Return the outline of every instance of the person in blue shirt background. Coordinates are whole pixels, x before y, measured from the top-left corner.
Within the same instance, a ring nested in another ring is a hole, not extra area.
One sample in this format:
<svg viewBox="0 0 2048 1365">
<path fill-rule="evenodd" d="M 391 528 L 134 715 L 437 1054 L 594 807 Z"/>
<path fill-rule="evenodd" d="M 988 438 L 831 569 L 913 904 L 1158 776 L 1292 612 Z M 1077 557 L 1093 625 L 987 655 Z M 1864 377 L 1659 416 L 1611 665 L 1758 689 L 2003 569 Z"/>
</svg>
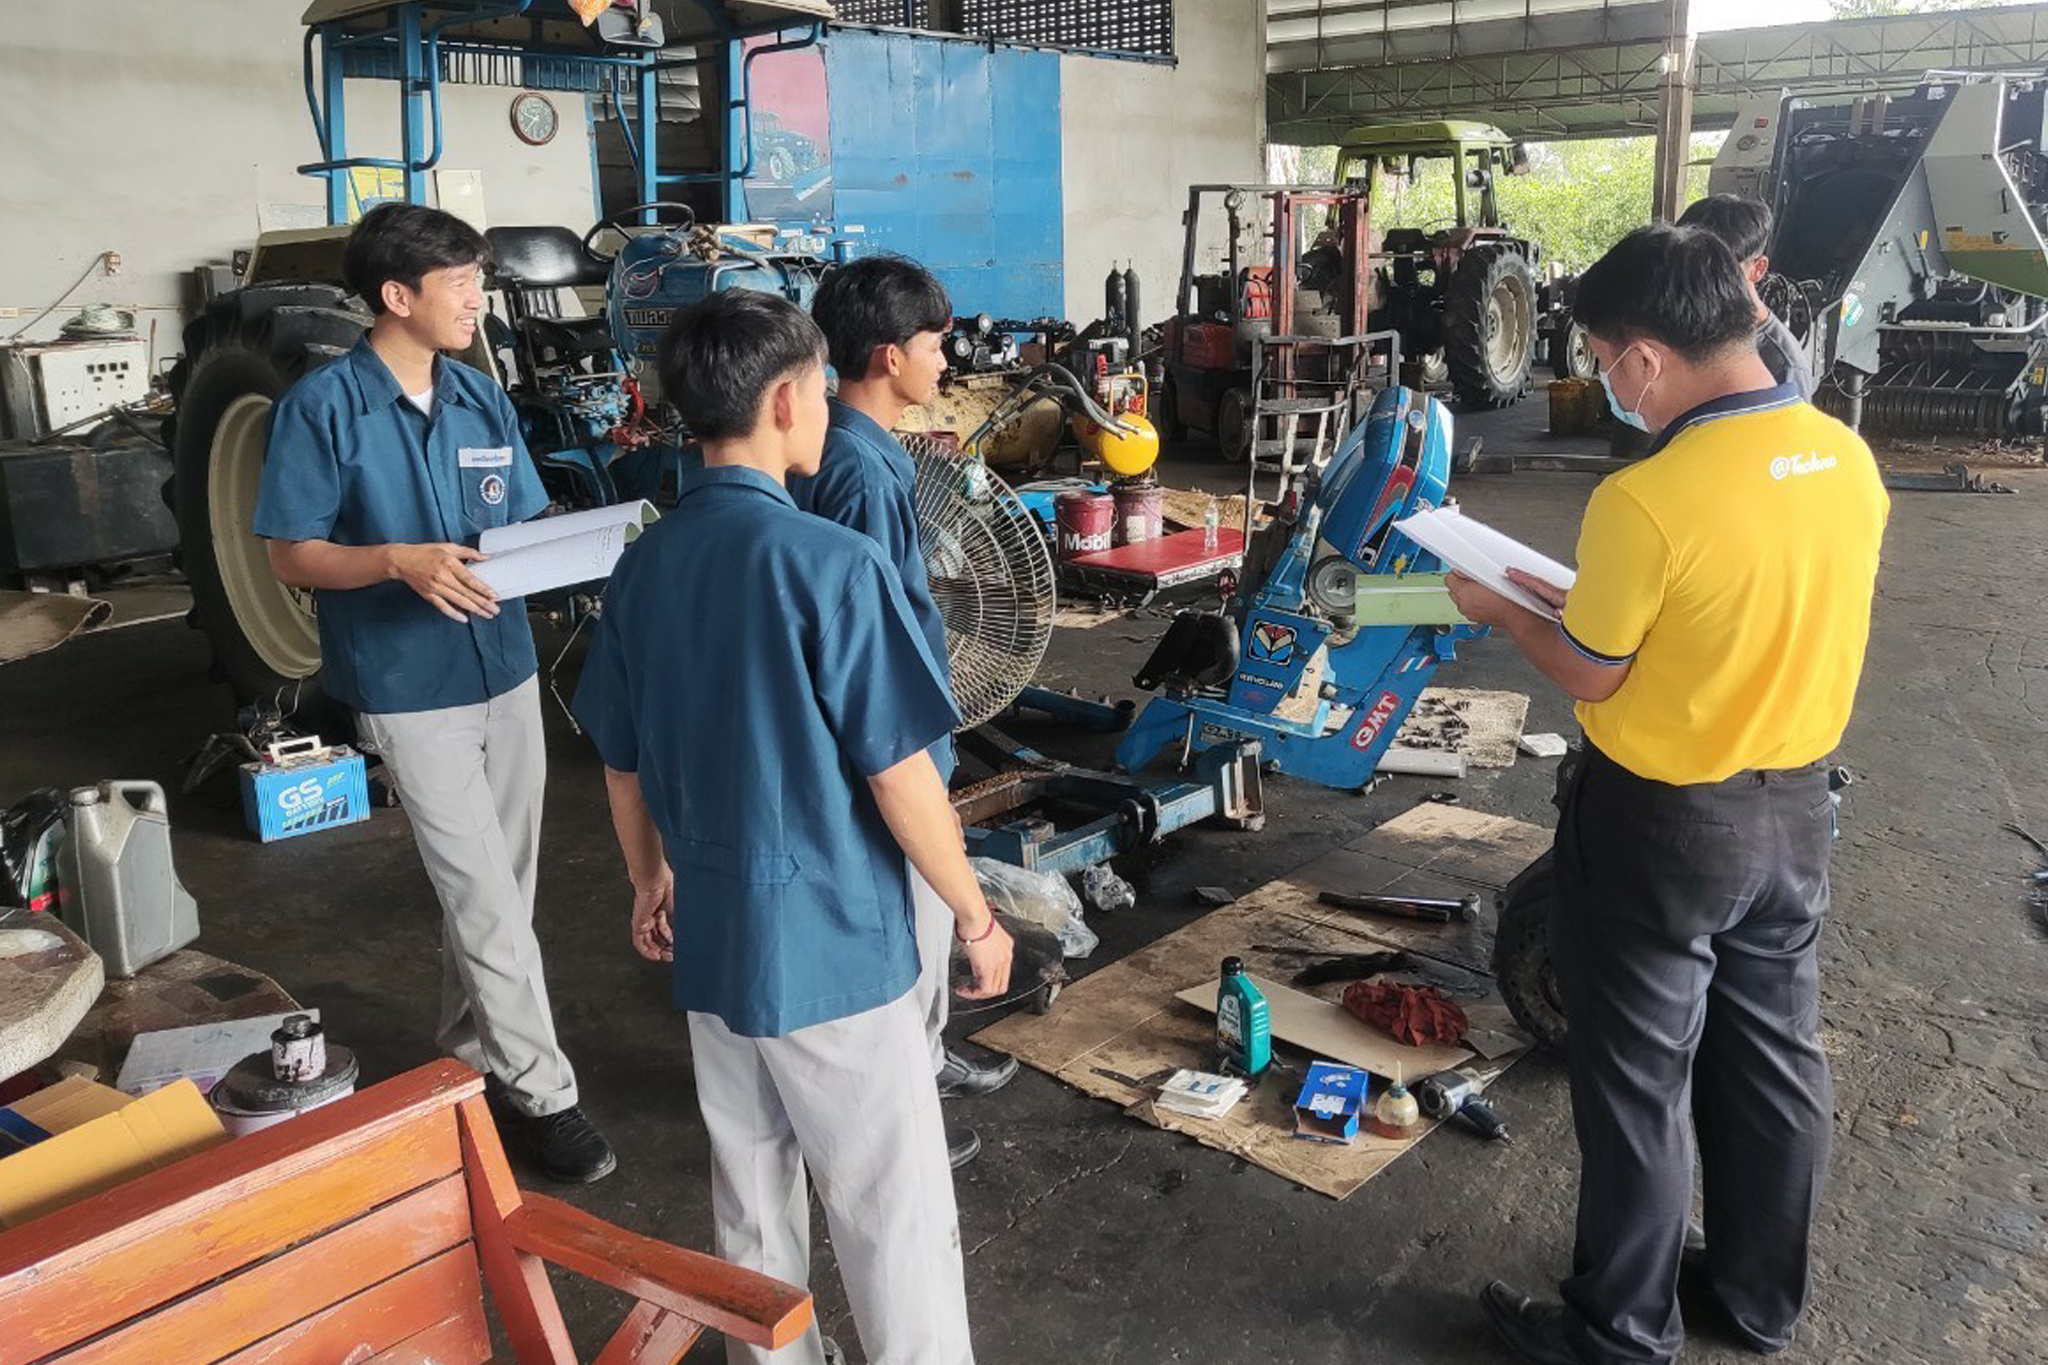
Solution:
<svg viewBox="0 0 2048 1365">
<path fill-rule="evenodd" d="M 1677 226 L 1701 228 L 1722 241 L 1736 257 L 1757 316 L 1756 342 L 1759 355 L 1777 383 L 1794 385 L 1802 401 L 1812 402 L 1817 383 L 1808 349 L 1762 300 L 1758 288 L 1769 274 L 1770 261 L 1767 253 L 1773 222 L 1771 207 L 1758 200 L 1723 192 L 1694 201 L 1679 218 Z"/>
<path fill-rule="evenodd" d="M 344 276 L 375 314 L 371 329 L 352 351 L 302 378 L 275 403 L 254 523 L 280 582 L 316 592 L 325 689 L 358 713 L 364 738 L 381 756 L 402 798 L 444 919 L 442 1047 L 489 1078 L 493 1112 L 551 1177 L 593 1181 L 615 1169 L 615 1153 L 579 1108 L 575 1075 L 557 1040 L 532 923 L 546 763 L 533 639 L 522 600 L 500 600 L 470 568 L 482 531 L 537 516 L 548 504 L 505 392 L 489 377 L 440 353 L 466 350 L 475 339 L 487 246 L 476 230 L 446 212 L 391 204 L 367 213 L 347 241 Z"/>
<path fill-rule="evenodd" d="M 733 289 L 678 311 L 660 353 L 662 388 L 702 447 L 704 466 L 681 476 L 677 506 L 629 547 L 612 576 L 572 709 L 602 755 L 613 816 L 633 890 L 632 939 L 641 956 L 672 963 L 674 1003 L 686 1013 L 698 1102 L 711 1143 L 716 1250 L 723 1258 L 795 1284 L 807 1283 L 811 1263 L 807 1173 L 814 1178 L 869 1365 L 967 1365 L 971 1360 L 957 1214 L 921 1000 L 909 876 L 913 868 L 947 905 L 981 999 L 1006 990 L 1012 951 L 969 866 L 944 783 L 928 751 L 958 723 L 949 692 L 891 565 L 867 537 L 796 510 L 784 481 L 817 468 L 827 428 L 823 337 L 803 311 L 774 295 Z M 824 1344 L 815 1324 L 773 1361 L 823 1365 Z M 768 1362 L 769 1353 L 728 1341 L 729 1362 Z"/>
<path fill-rule="evenodd" d="M 820 464 L 815 475 L 791 477 L 788 490 L 797 507 L 858 531 L 873 540 L 891 566 L 936 663 L 950 686 L 945 628 L 924 565 L 913 496 L 915 469 L 910 455 L 890 432 L 908 406 L 932 401 L 946 367 L 942 344 L 953 321 L 951 302 L 942 284 L 919 264 L 899 256 L 876 256 L 837 267 L 825 276 L 813 305 L 812 316 L 824 334 L 837 383 Z M 983 1065 L 947 1048 L 943 1038 L 950 1002 L 947 949 L 952 919 L 941 898 L 912 870 L 911 880 L 924 968 L 917 990 L 926 1014 L 932 1061 L 943 1097 L 987 1094 L 1010 1082 L 1018 1069 L 1014 1058 Z M 980 1151 L 980 1138 L 967 1126 L 948 1123 L 949 1156 L 957 1169 Z M 930 751 L 942 777 L 949 780 L 955 767 L 951 733 Z"/>
</svg>

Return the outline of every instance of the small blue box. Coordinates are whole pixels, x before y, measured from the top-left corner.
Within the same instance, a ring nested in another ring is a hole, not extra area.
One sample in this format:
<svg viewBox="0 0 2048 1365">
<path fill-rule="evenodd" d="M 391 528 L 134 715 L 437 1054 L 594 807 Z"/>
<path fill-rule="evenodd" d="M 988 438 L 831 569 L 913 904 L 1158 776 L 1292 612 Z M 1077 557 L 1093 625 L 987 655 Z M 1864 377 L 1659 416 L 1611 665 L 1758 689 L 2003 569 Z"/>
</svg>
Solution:
<svg viewBox="0 0 2048 1365">
<path fill-rule="evenodd" d="M 270 746 L 266 761 L 240 765 L 240 781 L 245 818 L 250 829 L 265 843 L 368 820 L 369 808 L 364 759 L 346 745 L 321 746 L 316 738 Z"/>
<path fill-rule="evenodd" d="M 1360 1116 L 1369 1093 L 1370 1074 L 1360 1068 L 1319 1061 L 1311 1064 L 1303 1087 L 1295 1103 L 1296 1136 L 1308 1140 L 1346 1145 L 1354 1139 L 1359 1129 Z"/>
</svg>

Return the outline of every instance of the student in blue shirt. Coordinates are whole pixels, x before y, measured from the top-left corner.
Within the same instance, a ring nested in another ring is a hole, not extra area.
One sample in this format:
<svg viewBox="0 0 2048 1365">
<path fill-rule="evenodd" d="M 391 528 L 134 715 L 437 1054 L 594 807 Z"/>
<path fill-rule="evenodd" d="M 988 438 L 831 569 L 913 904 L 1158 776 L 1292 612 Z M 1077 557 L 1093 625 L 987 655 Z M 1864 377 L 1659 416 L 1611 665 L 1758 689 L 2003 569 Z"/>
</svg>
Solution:
<svg viewBox="0 0 2048 1365">
<path fill-rule="evenodd" d="M 815 475 L 790 479 L 790 495 L 798 507 L 854 529 L 874 541 L 893 570 L 942 677 L 950 681 L 945 630 L 924 565 L 913 496 L 915 469 L 910 455 L 890 432 L 909 406 L 932 401 L 947 365 L 941 344 L 952 323 L 952 304 L 942 284 L 919 264 L 901 257 L 879 255 L 838 267 L 825 276 L 811 313 L 824 335 L 837 381 L 820 467 Z M 926 1015 L 932 1062 L 944 1098 L 991 1093 L 1009 1082 L 1018 1070 L 1014 1058 L 983 1065 L 947 1048 L 943 1038 L 950 1002 L 947 943 L 952 919 L 943 902 L 913 870 L 911 881 L 923 961 L 918 990 Z M 967 1126 L 948 1123 L 949 1155 L 957 1169 L 980 1151 L 980 1138 Z M 955 764 L 950 733 L 930 751 L 943 779 L 950 779 Z"/>
<path fill-rule="evenodd" d="M 614 1151 L 579 1108 L 575 1075 L 556 1038 L 532 918 L 546 764 L 534 645 L 522 600 L 501 601 L 471 569 L 483 530 L 536 516 L 548 505 L 504 390 L 475 369 L 442 355 L 470 347 L 483 303 L 480 273 L 488 248 L 476 230 L 446 212 L 395 204 L 367 213 L 346 244 L 344 277 L 376 317 L 354 350 L 304 377 L 275 403 L 254 523 L 279 581 L 316 592 L 326 691 L 358 712 L 363 735 L 380 754 L 404 801 L 418 848 L 444 914 L 442 1047 L 488 1077 L 493 1112 L 550 1177 L 594 1181 L 615 1168 Z"/>
<path fill-rule="evenodd" d="M 823 337 L 801 310 L 772 294 L 730 290 L 679 311 L 661 348 L 662 388 L 701 445 L 704 467 L 683 474 L 676 508 L 630 546 L 611 579 L 573 708 L 598 748 L 633 893 L 632 940 L 643 957 L 673 963 L 673 1000 L 686 1013 L 699 1107 L 711 1142 L 717 1253 L 733 1262 L 800 1285 L 810 1276 L 807 1170 L 815 1181 L 869 1365 L 966 1365 L 971 1359 L 955 1202 L 921 1001 L 908 869 L 925 878 L 950 911 L 980 999 L 1001 994 L 1008 982 L 1012 944 L 984 902 L 929 748 L 951 732 L 958 716 L 892 567 L 865 536 L 796 510 L 785 487 L 789 474 L 816 471 L 827 427 Z M 823 1365 L 824 1347 L 815 1325 L 773 1361 Z M 728 1361 L 767 1364 L 768 1353 L 728 1341 Z"/>
</svg>

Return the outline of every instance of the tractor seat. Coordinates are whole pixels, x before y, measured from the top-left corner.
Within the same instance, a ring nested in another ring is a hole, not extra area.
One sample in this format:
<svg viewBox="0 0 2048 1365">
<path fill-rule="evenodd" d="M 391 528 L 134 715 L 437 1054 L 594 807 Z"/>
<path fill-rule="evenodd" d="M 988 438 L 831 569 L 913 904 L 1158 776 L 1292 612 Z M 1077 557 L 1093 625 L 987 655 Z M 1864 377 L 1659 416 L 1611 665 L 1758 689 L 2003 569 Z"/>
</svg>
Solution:
<svg viewBox="0 0 2048 1365">
<path fill-rule="evenodd" d="M 1222 686 L 1232 678 L 1239 664 L 1240 648 L 1237 630 L 1229 619 L 1216 613 L 1181 611 L 1176 616 L 1149 659 L 1133 679 L 1135 686 L 1150 691 L 1166 685 L 1170 690 L 1191 691 Z"/>
<path fill-rule="evenodd" d="M 564 226 L 491 227 L 484 232 L 493 257 L 492 280 L 497 287 L 510 291 L 520 291 L 603 286 L 609 278 L 609 263 L 596 260 L 582 249 L 580 236 Z"/>
</svg>

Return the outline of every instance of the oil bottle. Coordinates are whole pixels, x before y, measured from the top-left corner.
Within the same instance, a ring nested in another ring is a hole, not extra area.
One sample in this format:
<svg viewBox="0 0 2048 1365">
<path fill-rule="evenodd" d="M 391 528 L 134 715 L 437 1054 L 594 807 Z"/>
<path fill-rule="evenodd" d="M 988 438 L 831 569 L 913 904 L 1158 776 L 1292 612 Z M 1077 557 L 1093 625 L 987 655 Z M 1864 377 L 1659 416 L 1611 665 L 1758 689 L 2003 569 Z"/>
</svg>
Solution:
<svg viewBox="0 0 2048 1365">
<path fill-rule="evenodd" d="M 1245 972 L 1241 958 L 1231 956 L 1222 961 L 1217 1012 L 1218 1044 L 1224 1070 L 1252 1078 L 1259 1076 L 1269 1064 L 1271 1056 L 1269 1006 L 1262 992 Z"/>
</svg>

